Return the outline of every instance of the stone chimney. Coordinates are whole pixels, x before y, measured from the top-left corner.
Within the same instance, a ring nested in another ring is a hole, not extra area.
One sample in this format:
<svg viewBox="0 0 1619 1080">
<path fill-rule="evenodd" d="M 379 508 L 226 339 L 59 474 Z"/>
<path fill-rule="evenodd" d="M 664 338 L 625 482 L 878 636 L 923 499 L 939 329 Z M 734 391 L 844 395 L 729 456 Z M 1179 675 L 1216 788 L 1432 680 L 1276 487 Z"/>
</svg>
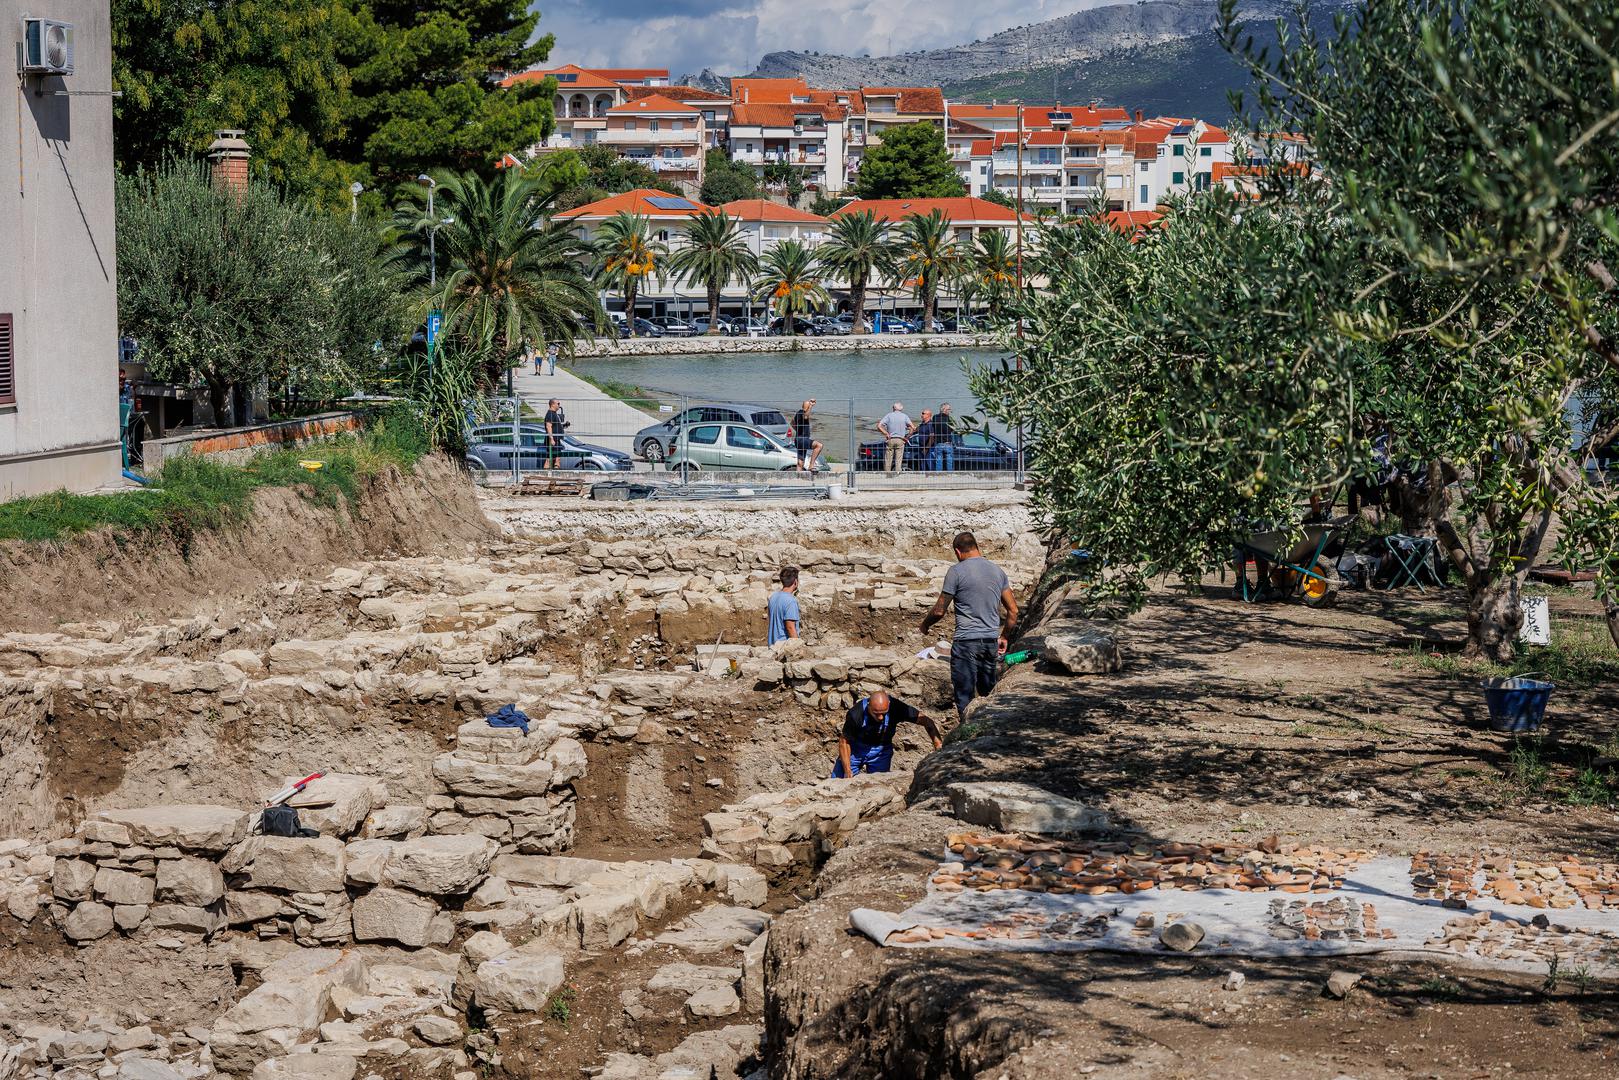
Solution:
<svg viewBox="0 0 1619 1080">
<path fill-rule="evenodd" d="M 1135 121 L 1137 124 L 1144 122 L 1144 110 L 1140 108 L 1136 108 L 1134 115 Z"/>
<path fill-rule="evenodd" d="M 240 130 L 221 129 L 216 131 L 216 137 L 209 147 L 209 156 L 213 164 L 213 179 L 217 188 L 223 191 L 244 192 L 248 185 L 248 161 L 250 154 L 249 144 L 243 139 L 244 132 Z"/>
</svg>

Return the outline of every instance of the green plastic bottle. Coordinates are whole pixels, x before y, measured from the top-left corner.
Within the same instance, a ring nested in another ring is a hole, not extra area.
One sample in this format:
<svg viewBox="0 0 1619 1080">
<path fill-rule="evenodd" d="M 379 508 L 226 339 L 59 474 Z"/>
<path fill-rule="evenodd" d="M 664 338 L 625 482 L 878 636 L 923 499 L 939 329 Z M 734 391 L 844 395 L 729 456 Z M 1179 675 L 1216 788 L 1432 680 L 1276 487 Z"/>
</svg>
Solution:
<svg viewBox="0 0 1619 1080">
<path fill-rule="evenodd" d="M 1025 662 L 1033 658 L 1035 654 L 1033 650 L 1022 650 L 1020 651 L 1007 653 L 1004 658 L 1004 663 L 1008 666 L 1014 665 Z"/>
</svg>

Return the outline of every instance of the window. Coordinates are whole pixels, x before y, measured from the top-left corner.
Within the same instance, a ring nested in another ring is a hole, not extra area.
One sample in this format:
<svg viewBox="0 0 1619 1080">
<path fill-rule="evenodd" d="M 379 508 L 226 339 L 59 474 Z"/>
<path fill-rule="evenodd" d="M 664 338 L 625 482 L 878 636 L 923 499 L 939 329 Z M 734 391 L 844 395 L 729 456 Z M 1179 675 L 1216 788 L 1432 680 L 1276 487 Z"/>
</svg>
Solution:
<svg viewBox="0 0 1619 1080">
<path fill-rule="evenodd" d="M 1141 162 L 1138 167 L 1139 172 L 1145 172 L 1149 171 L 1149 163 L 1145 162 Z"/>
<path fill-rule="evenodd" d="M 682 413 L 670 422 L 677 425 L 695 423 L 703 419 L 701 408 L 691 408 Z"/>
<path fill-rule="evenodd" d="M 658 132 L 660 129 L 660 121 L 656 119 L 649 120 L 649 131 L 654 132 Z"/>
<path fill-rule="evenodd" d="M 13 315 L 8 313 L 0 313 L 0 405 L 15 403 L 15 353 L 14 320 Z"/>
<path fill-rule="evenodd" d="M 684 131 L 684 121 L 680 120 L 672 120 L 670 126 L 671 131 Z"/>
<path fill-rule="evenodd" d="M 715 110 L 703 110 L 702 114 L 704 121 L 711 124 L 716 121 L 716 114 Z"/>
<path fill-rule="evenodd" d="M 637 122 L 633 120 L 625 120 L 623 130 L 628 131 L 633 131 L 637 130 Z"/>
<path fill-rule="evenodd" d="M 751 421 L 756 425 L 778 427 L 786 425 L 786 419 L 780 411 L 767 410 L 754 413 Z"/>
<path fill-rule="evenodd" d="M 769 443 L 762 434 L 751 429 L 739 427 L 727 427 L 727 443 L 730 447 L 749 450 L 762 451 L 770 449 Z"/>
<path fill-rule="evenodd" d="M 1194 175 L 1194 186 L 1197 191 L 1209 191 L 1211 183 L 1211 173 L 1207 172 L 1200 172 Z"/>
<path fill-rule="evenodd" d="M 1138 201 L 1144 206 L 1149 202 L 1149 185 L 1142 184 L 1139 190 L 1139 197 Z"/>
<path fill-rule="evenodd" d="M 1173 156 L 1180 157 L 1185 156 L 1185 146 L 1182 144 L 1175 144 L 1173 148 Z"/>
<path fill-rule="evenodd" d="M 1206 146 L 1199 148 L 1199 156 L 1206 158 L 1212 157 L 1212 146 Z"/>
<path fill-rule="evenodd" d="M 688 441 L 693 444 L 708 445 L 717 445 L 720 429 L 718 425 L 711 426 L 702 426 L 691 429 L 688 436 Z"/>
<path fill-rule="evenodd" d="M 658 231 L 658 240 L 666 244 L 669 240 L 669 232 L 666 228 Z"/>
<path fill-rule="evenodd" d="M 1056 148 L 1039 148 L 1037 156 L 1037 163 L 1042 165 L 1059 163 L 1059 150 Z"/>
<path fill-rule="evenodd" d="M 490 430 L 479 433 L 478 441 L 483 443 L 510 446 L 512 442 L 512 434 L 509 428 L 503 431 Z"/>
<path fill-rule="evenodd" d="M 992 445 L 988 436 L 980 432 L 968 432 L 960 435 L 960 445 L 965 449 L 991 449 Z"/>
<path fill-rule="evenodd" d="M 1172 184 L 1179 185 L 1185 183 L 1185 173 L 1182 171 L 1176 171 L 1172 173 Z"/>
</svg>

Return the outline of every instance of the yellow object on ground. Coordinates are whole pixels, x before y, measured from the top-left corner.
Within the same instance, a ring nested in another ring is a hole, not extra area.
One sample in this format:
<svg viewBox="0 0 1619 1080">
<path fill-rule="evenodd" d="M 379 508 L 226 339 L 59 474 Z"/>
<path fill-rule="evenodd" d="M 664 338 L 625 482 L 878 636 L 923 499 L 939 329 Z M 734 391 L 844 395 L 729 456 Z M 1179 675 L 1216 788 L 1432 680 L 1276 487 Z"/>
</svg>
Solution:
<svg viewBox="0 0 1619 1080">
<path fill-rule="evenodd" d="M 303 468 L 310 471 L 316 471 L 324 467 L 324 462 L 316 460 L 303 460 L 301 459 L 298 464 Z"/>
</svg>

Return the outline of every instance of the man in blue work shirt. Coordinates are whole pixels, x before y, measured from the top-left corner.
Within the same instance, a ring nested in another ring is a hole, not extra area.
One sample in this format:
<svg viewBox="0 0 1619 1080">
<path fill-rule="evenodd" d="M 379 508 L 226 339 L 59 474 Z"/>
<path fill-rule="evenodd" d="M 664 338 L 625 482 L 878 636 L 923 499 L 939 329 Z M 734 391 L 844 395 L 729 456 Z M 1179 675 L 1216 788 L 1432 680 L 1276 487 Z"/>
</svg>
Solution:
<svg viewBox="0 0 1619 1080">
<path fill-rule="evenodd" d="M 767 608 L 769 624 L 766 644 L 773 645 L 780 641 L 799 638 L 800 609 L 796 596 L 798 589 L 799 571 L 796 566 L 789 565 L 782 568 L 779 575 L 781 588 L 769 598 Z"/>
<path fill-rule="evenodd" d="M 891 770 L 894 732 L 898 722 L 917 723 L 927 731 L 936 750 L 942 748 L 942 739 L 932 719 L 909 704 L 892 699 L 886 692 L 878 691 L 853 705 L 847 712 L 844 726 L 839 736 L 838 753 L 831 776 L 835 778 L 849 777 L 864 771 L 870 773 L 885 773 Z"/>
</svg>

